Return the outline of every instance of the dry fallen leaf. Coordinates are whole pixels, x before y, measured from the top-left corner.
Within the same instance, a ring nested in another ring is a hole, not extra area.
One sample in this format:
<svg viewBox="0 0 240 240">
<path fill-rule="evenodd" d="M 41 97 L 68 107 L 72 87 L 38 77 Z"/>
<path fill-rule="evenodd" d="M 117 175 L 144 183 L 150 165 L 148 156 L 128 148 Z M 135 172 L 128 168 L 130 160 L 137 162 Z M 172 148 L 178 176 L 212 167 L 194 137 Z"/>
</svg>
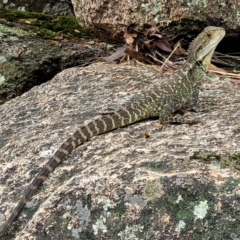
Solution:
<svg viewBox="0 0 240 240">
<path fill-rule="evenodd" d="M 124 56 L 125 51 L 127 47 L 126 43 L 125 45 L 124 45 L 121 47 L 117 49 L 116 50 L 114 53 L 109 56 L 105 57 L 102 57 L 103 60 L 109 63 L 121 58 L 122 57 Z"/>
<path fill-rule="evenodd" d="M 125 51 L 125 53 L 126 53 L 130 56 L 136 60 L 140 62 L 148 63 L 147 59 L 139 52 L 138 52 L 133 49 L 129 47 L 127 47 Z"/>
<path fill-rule="evenodd" d="M 169 40 L 163 39 L 158 39 L 160 40 L 155 40 L 154 42 L 157 47 L 162 50 L 166 52 L 172 52 L 171 46 L 170 45 L 168 41 Z"/>
<path fill-rule="evenodd" d="M 125 40 L 127 44 L 132 44 L 134 42 L 134 38 L 138 37 L 137 36 L 137 34 L 135 33 L 125 32 L 124 35 Z"/>
</svg>

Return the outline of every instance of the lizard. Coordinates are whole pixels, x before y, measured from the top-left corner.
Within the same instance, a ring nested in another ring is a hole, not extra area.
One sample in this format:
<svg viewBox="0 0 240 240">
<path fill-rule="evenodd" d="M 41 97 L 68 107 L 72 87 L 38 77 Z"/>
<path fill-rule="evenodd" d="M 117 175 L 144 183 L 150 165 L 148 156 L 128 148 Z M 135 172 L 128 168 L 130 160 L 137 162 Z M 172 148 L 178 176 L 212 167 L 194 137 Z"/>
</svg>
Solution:
<svg viewBox="0 0 240 240">
<path fill-rule="evenodd" d="M 225 30 L 220 27 L 209 26 L 204 29 L 190 44 L 188 51 L 188 56 L 186 62 L 175 72 L 169 77 L 168 81 L 163 81 L 152 90 L 146 92 L 143 98 L 124 107 L 119 110 L 100 117 L 91 121 L 87 124 L 80 127 L 67 139 L 40 170 L 25 191 L 23 195 L 5 223 L 0 230 L 0 237 L 4 236 L 8 231 L 10 227 L 34 192 L 43 182 L 54 169 L 76 148 L 87 141 L 94 136 L 108 132 L 118 128 L 123 127 L 148 118 L 159 117 L 160 123 L 165 124 L 174 120 L 174 113 L 179 110 L 189 105 L 193 106 L 197 104 L 200 87 L 209 65 L 213 54 L 218 44 L 225 35 Z"/>
</svg>

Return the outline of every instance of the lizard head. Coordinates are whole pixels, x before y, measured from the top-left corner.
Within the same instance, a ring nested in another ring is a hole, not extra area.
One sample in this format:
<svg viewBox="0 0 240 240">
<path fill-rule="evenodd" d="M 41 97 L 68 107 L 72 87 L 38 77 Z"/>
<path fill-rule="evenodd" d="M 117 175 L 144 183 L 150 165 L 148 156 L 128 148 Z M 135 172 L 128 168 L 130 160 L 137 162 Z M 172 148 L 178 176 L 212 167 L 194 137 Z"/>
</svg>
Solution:
<svg viewBox="0 0 240 240">
<path fill-rule="evenodd" d="M 188 60 L 193 63 L 196 62 L 201 62 L 201 63 L 206 69 L 209 66 L 211 59 L 216 47 L 221 40 L 222 40 L 225 35 L 225 31 L 222 27 L 217 27 L 209 26 L 204 29 L 195 39 L 190 45 L 189 48 L 189 53 Z"/>
</svg>

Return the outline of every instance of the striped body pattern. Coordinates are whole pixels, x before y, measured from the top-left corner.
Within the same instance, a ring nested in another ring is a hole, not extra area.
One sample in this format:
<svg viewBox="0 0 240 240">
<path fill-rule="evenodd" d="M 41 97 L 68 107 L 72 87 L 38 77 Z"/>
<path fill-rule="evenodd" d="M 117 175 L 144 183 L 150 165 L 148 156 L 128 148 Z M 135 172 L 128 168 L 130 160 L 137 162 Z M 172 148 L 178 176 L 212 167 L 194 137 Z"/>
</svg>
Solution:
<svg viewBox="0 0 240 240">
<path fill-rule="evenodd" d="M 154 89 L 148 92 L 146 92 L 143 99 L 117 111 L 92 121 L 86 125 L 81 127 L 63 143 L 46 164 L 41 169 L 30 185 L 26 190 L 19 202 L 8 219 L 1 229 L 0 233 L 0 237 L 6 233 L 21 210 L 33 194 L 35 190 L 39 187 L 46 178 L 67 156 L 70 153 L 80 145 L 87 141 L 92 137 L 139 121 L 145 119 L 158 116 L 161 123 L 165 123 L 169 121 L 171 114 L 189 104 L 192 105 L 196 104 L 201 83 L 211 59 L 213 53 L 217 45 L 225 35 L 225 29 L 218 27 L 207 27 L 190 45 L 188 58 L 185 64 L 166 81 L 159 85 Z"/>
</svg>

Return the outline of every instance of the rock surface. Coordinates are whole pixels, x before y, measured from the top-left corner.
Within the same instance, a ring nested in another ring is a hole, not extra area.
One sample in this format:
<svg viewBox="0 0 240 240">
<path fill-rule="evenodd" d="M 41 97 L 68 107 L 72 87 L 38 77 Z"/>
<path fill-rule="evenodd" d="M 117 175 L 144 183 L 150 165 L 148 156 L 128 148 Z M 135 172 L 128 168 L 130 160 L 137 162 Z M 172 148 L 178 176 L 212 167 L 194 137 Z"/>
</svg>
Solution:
<svg viewBox="0 0 240 240">
<path fill-rule="evenodd" d="M 239 147 L 240 143 L 240 84 L 229 79 L 222 79 L 214 75 L 205 79 L 200 97 L 200 106 L 204 111 L 190 114 L 201 123 L 190 125 L 169 125 L 161 129 L 156 119 L 148 120 L 98 136 L 75 150 L 48 178 L 21 213 L 6 239 L 130 239 L 240 239 L 240 179 L 239 175 L 240 157 Z M 67 137 L 74 132 L 79 125 L 83 124 L 103 112 L 110 111 L 133 100 L 133 95 L 150 88 L 162 80 L 158 72 L 141 65 L 137 66 L 111 65 L 99 63 L 83 68 L 73 68 L 65 70 L 48 82 L 33 88 L 28 92 L 0 106 L 0 225 L 4 223 L 31 180 L 40 168 Z M 144 130 L 150 131 L 151 135 L 149 138 L 144 137 Z"/>
<path fill-rule="evenodd" d="M 59 72 L 66 68 L 81 65 L 91 64 L 89 63 L 98 57 L 102 54 L 102 50 L 97 46 L 84 43 L 78 44 L 71 42 L 54 41 L 53 39 L 47 39 L 38 37 L 28 33 L 28 32 L 16 27 L 11 27 L 0 24 L 0 42 L 1 40 L 0 49 L 0 104 L 11 98 L 19 95 L 33 87 L 49 80 Z"/>
<path fill-rule="evenodd" d="M 123 41 L 122 36 L 127 26 L 133 23 L 139 26 L 142 26 L 146 24 L 156 25 L 157 27 L 171 29 L 171 31 L 175 36 L 179 34 L 186 33 L 190 31 L 200 31 L 207 25 L 215 25 L 224 27 L 227 31 L 231 30 L 239 34 L 240 30 L 240 19 L 239 15 L 240 9 L 240 0 L 232 0 L 228 1 L 224 0 L 213 0 L 209 1 L 201 0 L 174 0 L 162 1 L 150 0 L 140 1 L 136 0 L 128 1 L 114 0 L 110 1 L 102 0 L 93 0 L 89 1 L 81 0 L 72 0 L 76 17 L 80 25 L 85 27 L 89 31 L 93 33 L 98 38 L 107 41 Z"/>
<path fill-rule="evenodd" d="M 13 9 L 11 8 L 17 9 L 20 11 L 24 11 L 39 12 L 47 14 L 60 15 L 64 16 L 65 15 L 72 15 L 72 13 L 70 5 L 70 1 L 47 0 L 38 1 L 32 0 L 10 0 L 12 1 L 6 0 L 0 0 L 0 8 L 5 6 L 5 9 Z"/>
</svg>

